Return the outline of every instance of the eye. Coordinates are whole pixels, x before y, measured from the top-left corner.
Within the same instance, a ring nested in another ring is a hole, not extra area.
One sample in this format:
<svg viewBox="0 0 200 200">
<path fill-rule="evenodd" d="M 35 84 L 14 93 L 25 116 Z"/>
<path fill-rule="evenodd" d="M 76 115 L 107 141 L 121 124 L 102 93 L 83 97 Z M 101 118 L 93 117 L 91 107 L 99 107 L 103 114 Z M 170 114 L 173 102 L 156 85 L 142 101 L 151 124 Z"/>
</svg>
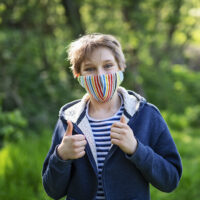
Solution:
<svg viewBox="0 0 200 200">
<path fill-rule="evenodd" d="M 104 65 L 104 68 L 109 68 L 113 67 L 113 64 L 108 64 Z"/>
<path fill-rule="evenodd" d="M 88 67 L 83 70 L 89 72 L 94 70 L 94 68 L 92 67 Z"/>
</svg>

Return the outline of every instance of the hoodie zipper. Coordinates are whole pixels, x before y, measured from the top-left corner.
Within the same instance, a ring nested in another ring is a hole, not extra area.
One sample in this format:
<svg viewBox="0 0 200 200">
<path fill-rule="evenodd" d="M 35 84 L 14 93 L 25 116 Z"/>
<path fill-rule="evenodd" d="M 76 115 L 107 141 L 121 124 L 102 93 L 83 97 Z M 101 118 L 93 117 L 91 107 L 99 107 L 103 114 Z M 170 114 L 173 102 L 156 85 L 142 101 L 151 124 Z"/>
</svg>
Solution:
<svg viewBox="0 0 200 200">
<path fill-rule="evenodd" d="M 104 163 L 104 165 L 102 171 L 102 178 L 103 182 L 102 180 L 103 187 L 105 198 L 107 200 L 108 199 L 107 196 L 105 188 L 104 180 L 103 176 L 104 178 L 103 173 L 104 175 L 104 169 L 106 164 L 110 157 L 111 157 L 118 146 L 114 145 L 113 145 L 106 157 Z M 139 108 L 135 113 L 133 117 L 134 117 L 133 122 L 132 120 L 132 125 L 136 119 L 137 116 L 140 110 Z M 130 122 L 129 124 L 130 120 L 128 123 L 129 127 L 130 126 Z"/>
<path fill-rule="evenodd" d="M 88 158 L 91 164 L 95 174 L 96 174 L 97 178 L 98 176 L 97 171 L 97 167 L 91 151 L 89 145 L 87 140 L 86 149 L 88 156 Z M 74 133 L 77 135 L 78 134 L 84 135 L 80 128 L 73 122 L 72 121 Z M 62 120 L 64 120 L 67 125 L 67 120 L 63 118 Z"/>
<path fill-rule="evenodd" d="M 93 156 L 90 149 L 87 149 L 87 146 L 86 149 L 86 150 L 88 154 L 88 158 L 91 164 L 95 174 L 96 175 L 97 185 L 98 187 L 98 176 L 97 169 L 95 172 L 95 168 L 96 170 L 97 168 L 95 161 L 94 162 L 91 161 L 90 157 L 94 158 L 93 157 Z M 73 122 L 72 121 L 74 132 L 76 133 L 74 135 L 80 134 L 84 135 L 80 128 Z M 67 120 L 64 119 L 64 120 L 67 124 Z M 94 198 L 95 200 L 96 195 L 95 193 Z M 96 194 L 97 192 L 97 187 L 96 189 Z M 88 143 L 87 141 L 87 144 L 89 147 Z M 95 163 L 95 165 L 93 164 L 94 163 Z"/>
<path fill-rule="evenodd" d="M 91 151 L 89 145 L 87 140 L 87 142 L 85 150 L 87 151 L 88 157 L 92 165 L 94 171 L 97 177 L 97 167 Z M 76 133 L 84 135 L 80 128 L 74 123 L 72 123 L 74 128 L 74 130 Z M 92 157 L 93 161 L 91 159 Z"/>
</svg>

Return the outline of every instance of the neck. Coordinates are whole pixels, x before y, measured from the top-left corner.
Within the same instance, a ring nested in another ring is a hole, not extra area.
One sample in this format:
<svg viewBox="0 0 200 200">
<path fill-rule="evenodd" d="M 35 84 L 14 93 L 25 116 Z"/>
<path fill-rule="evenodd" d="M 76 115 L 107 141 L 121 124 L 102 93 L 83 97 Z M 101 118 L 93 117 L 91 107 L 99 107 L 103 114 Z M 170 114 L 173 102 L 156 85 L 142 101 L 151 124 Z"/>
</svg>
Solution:
<svg viewBox="0 0 200 200">
<path fill-rule="evenodd" d="M 111 100 L 107 102 L 99 102 L 94 99 L 95 98 L 90 97 L 89 111 L 89 115 L 92 117 L 101 119 L 106 118 L 113 116 L 113 114 L 115 114 L 120 107 L 121 103 L 121 100 L 119 96 L 116 91 Z"/>
</svg>

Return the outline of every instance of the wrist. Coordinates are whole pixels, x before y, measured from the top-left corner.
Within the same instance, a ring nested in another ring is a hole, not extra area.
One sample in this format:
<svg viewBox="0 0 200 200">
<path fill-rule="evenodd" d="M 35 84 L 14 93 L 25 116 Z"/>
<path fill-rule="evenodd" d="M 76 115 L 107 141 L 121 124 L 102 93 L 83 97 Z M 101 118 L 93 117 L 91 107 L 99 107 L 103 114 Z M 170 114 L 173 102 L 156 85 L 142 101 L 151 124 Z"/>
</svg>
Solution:
<svg viewBox="0 0 200 200">
<path fill-rule="evenodd" d="M 134 154 L 136 152 L 138 144 L 137 140 L 135 138 L 134 144 L 130 152 L 127 153 L 128 156 L 130 156 Z"/>
<path fill-rule="evenodd" d="M 64 160 L 63 155 L 62 157 L 62 152 L 61 145 L 58 145 L 56 149 L 56 153 L 58 157 L 62 160 Z"/>
</svg>

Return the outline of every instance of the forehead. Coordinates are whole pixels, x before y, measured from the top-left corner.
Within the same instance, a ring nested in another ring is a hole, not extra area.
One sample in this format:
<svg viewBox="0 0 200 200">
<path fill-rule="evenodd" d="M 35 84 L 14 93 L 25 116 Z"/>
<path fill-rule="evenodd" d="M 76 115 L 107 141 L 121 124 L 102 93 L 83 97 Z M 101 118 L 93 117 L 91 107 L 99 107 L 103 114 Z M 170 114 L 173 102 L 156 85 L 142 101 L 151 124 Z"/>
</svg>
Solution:
<svg viewBox="0 0 200 200">
<path fill-rule="evenodd" d="M 83 65 L 87 63 L 99 64 L 101 62 L 110 61 L 108 60 L 115 62 L 115 58 L 112 52 L 109 48 L 105 47 L 97 47 L 99 48 L 95 48 L 85 59 L 84 58 Z"/>
</svg>

